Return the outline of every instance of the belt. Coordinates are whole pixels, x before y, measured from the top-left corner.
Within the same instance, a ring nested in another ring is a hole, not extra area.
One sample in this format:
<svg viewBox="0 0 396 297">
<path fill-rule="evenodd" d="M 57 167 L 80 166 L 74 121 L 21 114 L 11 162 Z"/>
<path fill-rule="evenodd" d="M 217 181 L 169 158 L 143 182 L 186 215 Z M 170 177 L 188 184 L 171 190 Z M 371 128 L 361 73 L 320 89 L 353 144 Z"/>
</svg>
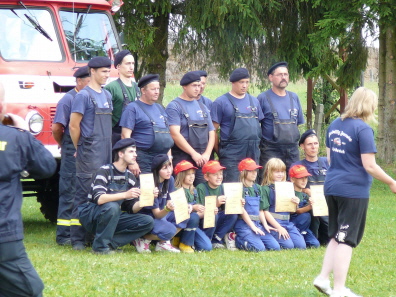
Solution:
<svg viewBox="0 0 396 297">
<path fill-rule="evenodd" d="M 287 222 L 290 218 L 290 215 L 289 214 L 287 215 L 283 215 L 271 212 L 270 212 L 272 216 L 276 219 L 283 220 L 287 220 Z"/>
<path fill-rule="evenodd" d="M 259 215 L 249 215 L 249 218 L 253 221 L 259 221 L 260 220 Z M 242 219 L 243 219 L 241 214 L 240 216 L 239 214 L 239 218 Z"/>
</svg>

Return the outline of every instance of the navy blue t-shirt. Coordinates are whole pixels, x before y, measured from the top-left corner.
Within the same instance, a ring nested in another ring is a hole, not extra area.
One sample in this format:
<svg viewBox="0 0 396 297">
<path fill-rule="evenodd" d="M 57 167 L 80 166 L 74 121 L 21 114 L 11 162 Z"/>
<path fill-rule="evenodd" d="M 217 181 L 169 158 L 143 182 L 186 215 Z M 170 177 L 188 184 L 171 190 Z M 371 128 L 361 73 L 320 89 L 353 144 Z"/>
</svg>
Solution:
<svg viewBox="0 0 396 297">
<path fill-rule="evenodd" d="M 168 122 L 170 126 L 180 126 L 180 132 L 187 141 L 189 136 L 188 125 L 187 120 L 180 106 L 174 101 L 178 101 L 182 105 L 184 109 L 189 115 L 191 120 L 204 120 L 203 116 L 202 111 L 199 104 L 197 100 L 187 101 L 178 97 L 170 102 L 167 107 L 166 111 L 168 118 Z M 208 117 L 206 118 L 209 129 L 209 131 L 213 131 L 214 127 L 212 121 L 208 108 L 204 104 L 203 107 Z"/>
<path fill-rule="evenodd" d="M 131 102 L 126 108 L 121 117 L 120 124 L 121 127 L 125 127 L 131 129 L 132 131 L 131 137 L 135 139 L 137 147 L 141 149 L 149 149 L 153 145 L 154 139 L 154 133 L 152 128 L 152 124 L 149 117 L 145 113 L 136 102 Z M 166 127 L 164 116 L 160 112 L 159 108 L 154 104 L 150 105 L 140 101 L 144 106 L 145 109 L 159 127 L 164 128 Z M 164 109 L 162 113 L 166 116 Z M 163 108 L 161 105 L 160 107 L 162 110 Z"/>
<path fill-rule="evenodd" d="M 71 110 L 72 102 L 77 93 L 75 89 L 72 89 L 63 96 L 58 102 L 56 109 L 56 113 L 54 118 L 53 123 L 58 123 L 63 125 L 65 129 L 64 128 L 64 132 L 66 135 L 70 135 L 69 129 L 69 125 Z"/>
<path fill-rule="evenodd" d="M 71 113 L 79 113 L 83 115 L 80 125 L 81 129 L 81 135 L 85 137 L 90 137 L 93 131 L 93 126 L 95 115 L 95 107 L 90 97 L 91 93 L 96 101 L 99 108 L 109 108 L 107 97 L 111 100 L 111 94 L 107 90 L 103 89 L 101 93 L 97 92 L 88 86 L 77 93 L 72 102 Z M 88 87 L 91 91 L 86 90 Z"/>
<path fill-rule="evenodd" d="M 292 113 L 291 109 L 289 96 L 292 96 L 294 108 L 293 113 L 297 115 L 297 125 L 301 125 L 305 122 L 301 105 L 300 101 L 296 93 L 290 92 L 288 91 L 286 96 L 279 96 L 272 91 L 272 89 L 270 89 L 265 92 L 261 93 L 257 98 L 260 104 L 264 117 L 264 118 L 261 122 L 262 133 L 264 140 L 272 141 L 274 132 L 273 123 L 273 116 L 272 111 L 266 96 L 267 93 L 273 104 L 275 109 L 278 114 L 279 119 L 290 119 Z"/>
<path fill-rule="evenodd" d="M 201 95 L 197 101 L 200 102 L 201 102 L 207 107 L 210 112 L 211 108 L 211 107 L 213 103 L 210 99 L 202 95 Z"/>
<path fill-rule="evenodd" d="M 212 120 L 220 125 L 220 130 L 221 140 L 226 141 L 229 137 L 231 132 L 231 128 L 232 118 L 234 116 L 235 112 L 234 108 L 226 94 L 224 94 L 216 99 L 213 103 L 211 111 Z M 250 104 L 249 96 L 247 93 L 244 98 L 240 99 L 233 96 L 234 102 L 239 109 L 240 113 L 247 114 L 252 112 L 252 107 Z M 257 107 L 258 121 L 261 121 L 264 117 L 259 104 L 258 99 L 250 95 L 252 97 L 252 101 L 255 107 Z M 252 132 L 256 134 L 256 131 L 249 131 Z M 244 131 L 247 133 L 248 131 Z"/>
<path fill-rule="evenodd" d="M 326 176 L 324 188 L 325 195 L 339 196 L 349 198 L 369 198 L 369 192 L 372 181 L 372 177 L 366 171 L 363 166 L 360 154 L 373 153 L 377 152 L 374 140 L 374 133 L 371 127 L 366 123 L 360 119 L 355 119 L 349 118 L 342 120 L 338 118 L 330 124 L 327 132 L 326 145 L 330 150 L 330 166 Z"/>
<path fill-rule="evenodd" d="M 305 159 L 296 162 L 291 165 L 290 168 L 294 166 L 295 165 L 301 165 L 305 166 L 307 170 L 311 175 L 316 176 L 323 175 L 321 176 L 326 176 L 329 165 L 326 157 L 319 157 L 317 162 L 311 162 Z M 310 188 L 309 180 L 306 188 Z M 319 163 L 319 161 L 321 166 L 320 168 Z"/>
</svg>

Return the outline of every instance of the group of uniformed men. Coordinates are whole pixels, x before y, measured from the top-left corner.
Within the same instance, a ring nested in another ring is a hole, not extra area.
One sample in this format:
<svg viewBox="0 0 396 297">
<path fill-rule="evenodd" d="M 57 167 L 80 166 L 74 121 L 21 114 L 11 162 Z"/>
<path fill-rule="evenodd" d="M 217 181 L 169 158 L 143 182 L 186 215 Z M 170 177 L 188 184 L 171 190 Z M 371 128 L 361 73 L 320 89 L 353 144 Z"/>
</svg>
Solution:
<svg viewBox="0 0 396 297">
<path fill-rule="evenodd" d="M 60 173 L 60 197 L 56 241 L 61 245 L 71 244 L 75 250 L 85 249 L 86 233 L 79 221 L 78 207 L 87 201 L 90 191 L 92 175 L 103 165 L 112 163 L 112 146 L 120 139 L 133 138 L 136 144 L 137 162 L 129 167 L 134 175 L 151 172 L 151 161 L 157 154 L 167 154 L 173 157 L 173 165 L 183 160 L 191 161 L 198 169 L 196 173 L 195 185 L 204 181 L 200 168 L 217 154 L 220 162 L 226 168 L 224 172 L 224 182 L 238 182 L 238 172 L 237 165 L 243 158 L 251 158 L 263 166 L 272 157 L 281 158 L 289 168 L 291 164 L 299 160 L 298 142 L 300 135 L 297 126 L 304 123 L 302 108 L 297 94 L 286 90 L 289 82 L 289 74 L 286 62 L 275 63 L 268 71 L 268 77 L 273 87 L 256 98 L 247 93 L 250 80 L 249 70 L 243 68 L 236 69 L 230 74 L 231 91 L 217 98 L 214 102 L 203 96 L 207 75 L 205 71 L 192 71 L 185 74 L 179 82 L 183 89 L 182 94 L 167 105 L 166 109 L 156 102 L 159 96 L 159 75 L 151 74 L 142 77 L 138 84 L 133 82 L 134 58 L 129 51 L 124 50 L 115 55 L 114 66 L 118 71 L 120 78 L 103 87 L 110 75 L 111 60 L 105 57 L 96 57 L 89 61 L 88 66 L 80 68 L 75 72 L 77 86 L 59 101 L 53 125 L 53 133 L 61 148 L 62 158 Z"/>
</svg>

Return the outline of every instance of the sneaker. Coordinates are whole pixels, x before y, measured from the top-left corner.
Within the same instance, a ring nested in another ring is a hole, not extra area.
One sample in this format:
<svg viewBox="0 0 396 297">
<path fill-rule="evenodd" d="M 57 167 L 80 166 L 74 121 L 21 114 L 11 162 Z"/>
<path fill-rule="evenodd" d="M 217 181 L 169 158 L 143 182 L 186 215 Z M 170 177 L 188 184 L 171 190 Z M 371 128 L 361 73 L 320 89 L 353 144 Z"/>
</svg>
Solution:
<svg viewBox="0 0 396 297">
<path fill-rule="evenodd" d="M 177 248 L 178 246 L 179 248 L 180 242 L 180 237 L 173 237 L 171 240 L 171 245 Z"/>
<path fill-rule="evenodd" d="M 162 241 L 164 242 L 159 242 L 156 244 L 155 251 L 159 252 L 161 251 L 165 251 L 177 253 L 180 253 L 180 250 L 176 248 L 171 245 L 170 241 Z"/>
<path fill-rule="evenodd" d="M 363 297 L 360 295 L 358 295 L 354 293 L 348 288 L 344 288 L 344 289 L 341 293 L 337 293 L 335 292 L 330 295 L 332 297 Z"/>
<path fill-rule="evenodd" d="M 237 250 L 235 243 L 236 233 L 234 232 L 230 232 L 226 234 L 224 238 L 225 243 L 228 250 L 232 250 L 233 251 Z"/>
<path fill-rule="evenodd" d="M 213 243 L 212 244 L 212 249 L 224 249 L 226 248 L 225 245 L 219 242 L 215 242 Z"/>
<path fill-rule="evenodd" d="M 190 246 L 186 245 L 185 244 L 180 242 L 179 247 L 180 251 L 186 253 L 194 253 L 194 249 Z"/>
<path fill-rule="evenodd" d="M 138 253 L 151 253 L 150 246 L 151 240 L 146 239 L 142 238 L 139 238 L 135 240 L 134 239 L 133 243 L 135 246 Z"/>
<path fill-rule="evenodd" d="M 325 280 L 321 278 L 319 277 L 320 276 L 316 277 L 313 283 L 317 290 L 326 295 L 329 296 L 331 295 L 332 291 L 330 284 L 330 280 Z"/>
</svg>

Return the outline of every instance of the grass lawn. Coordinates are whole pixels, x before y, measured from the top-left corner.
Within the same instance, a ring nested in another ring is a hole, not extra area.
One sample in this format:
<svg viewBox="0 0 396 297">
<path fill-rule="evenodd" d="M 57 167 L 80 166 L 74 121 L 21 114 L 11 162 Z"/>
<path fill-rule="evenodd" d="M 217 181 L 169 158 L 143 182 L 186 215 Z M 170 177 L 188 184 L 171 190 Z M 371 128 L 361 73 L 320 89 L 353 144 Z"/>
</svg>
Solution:
<svg viewBox="0 0 396 297">
<path fill-rule="evenodd" d="M 38 204 L 34 198 L 26 198 L 23 204 L 23 213 L 25 228 L 25 243 L 29 256 L 45 284 L 44 296 L 178 296 L 280 296 L 324 296 L 316 291 L 312 284 L 313 279 L 319 272 L 325 248 L 316 249 L 258 253 L 239 251 L 235 252 L 220 250 L 205 253 L 185 254 L 170 254 L 166 253 L 138 254 L 132 246 L 123 247 L 124 253 L 106 256 L 93 255 L 90 251 L 74 251 L 69 247 L 58 247 L 55 242 L 55 226 L 46 221 L 40 213 Z M 366 297 L 396 296 L 396 278 L 395 274 L 396 254 L 396 226 L 395 217 L 396 209 L 395 196 L 382 184 L 375 182 L 373 187 L 365 236 L 360 246 L 355 250 L 347 284 L 353 290 Z"/>
</svg>

